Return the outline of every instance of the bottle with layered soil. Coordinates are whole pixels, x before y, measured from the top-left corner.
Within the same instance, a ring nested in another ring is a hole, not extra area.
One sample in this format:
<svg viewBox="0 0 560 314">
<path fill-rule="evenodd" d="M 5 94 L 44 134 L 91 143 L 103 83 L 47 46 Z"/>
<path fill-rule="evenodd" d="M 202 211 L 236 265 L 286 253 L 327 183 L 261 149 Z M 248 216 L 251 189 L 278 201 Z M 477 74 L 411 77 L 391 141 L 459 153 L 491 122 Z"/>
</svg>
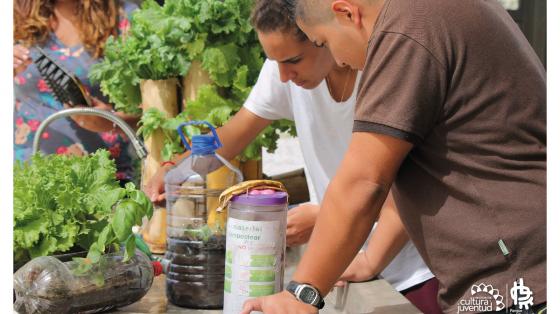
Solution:
<svg viewBox="0 0 560 314">
<path fill-rule="evenodd" d="M 81 270 L 81 264 L 75 261 L 63 262 L 52 256 L 45 256 L 36 258 L 30 261 L 18 270 L 14 275 L 14 289 L 17 296 L 13 306 L 15 311 L 22 314 L 59 313 L 94 313 L 101 312 L 131 304 L 141 299 L 149 290 L 153 282 L 153 278 L 161 273 L 161 265 L 157 262 L 153 262 L 142 252 L 137 249 L 135 255 L 125 262 L 122 253 L 113 253 L 100 256 L 99 262 L 86 271 Z"/>
<path fill-rule="evenodd" d="M 167 248 L 164 260 L 166 276 L 166 294 L 169 301 L 176 305 L 189 308 L 208 309 L 223 308 L 224 269 L 225 265 L 225 232 L 227 212 L 217 213 L 218 198 L 223 190 L 243 180 L 242 172 L 215 152 L 221 144 L 213 126 L 204 121 L 194 121 L 180 125 L 178 129 L 186 149 L 191 151 L 191 155 L 169 171 L 165 178 L 165 187 L 167 203 Z M 206 124 L 213 134 L 192 136 L 192 148 L 187 141 L 182 131 L 184 127 L 193 124 Z"/>
</svg>

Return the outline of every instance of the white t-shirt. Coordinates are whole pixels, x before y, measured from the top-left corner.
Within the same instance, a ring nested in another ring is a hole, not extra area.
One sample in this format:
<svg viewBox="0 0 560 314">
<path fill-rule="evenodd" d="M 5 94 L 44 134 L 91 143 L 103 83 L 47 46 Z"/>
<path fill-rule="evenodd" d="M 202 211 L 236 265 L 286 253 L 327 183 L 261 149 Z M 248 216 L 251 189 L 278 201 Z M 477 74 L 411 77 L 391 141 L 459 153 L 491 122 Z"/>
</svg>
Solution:
<svg viewBox="0 0 560 314">
<path fill-rule="evenodd" d="M 348 147 L 352 132 L 354 110 L 358 83 L 362 72 L 358 74 L 352 95 L 346 102 L 337 102 L 331 97 L 325 79 L 316 88 L 308 90 L 297 86 L 291 82 L 281 83 L 277 62 L 266 60 L 262 68 L 257 82 L 244 105 L 245 108 L 260 117 L 271 120 L 286 119 L 295 121 L 299 141 L 307 170 L 318 200 L 322 201 L 329 182 L 334 175 Z M 433 275 L 423 261 L 414 245 L 409 241 L 402 250 L 380 275 L 385 279 L 397 290 L 401 291 L 430 279 Z"/>
</svg>

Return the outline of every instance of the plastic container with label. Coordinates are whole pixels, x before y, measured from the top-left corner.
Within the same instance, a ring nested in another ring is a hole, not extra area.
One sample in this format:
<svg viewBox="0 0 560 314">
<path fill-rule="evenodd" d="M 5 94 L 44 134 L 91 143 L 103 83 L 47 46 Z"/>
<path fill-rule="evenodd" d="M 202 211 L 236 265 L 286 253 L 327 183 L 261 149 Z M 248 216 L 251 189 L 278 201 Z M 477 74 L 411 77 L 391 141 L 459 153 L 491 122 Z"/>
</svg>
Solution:
<svg viewBox="0 0 560 314">
<path fill-rule="evenodd" d="M 283 289 L 286 237 L 288 193 L 271 190 L 252 190 L 248 193 L 235 196 L 230 201 L 228 212 L 226 244 L 226 258 L 224 288 L 224 313 L 239 313 L 245 301 L 252 298 L 273 294 L 279 292 Z"/>
<path fill-rule="evenodd" d="M 242 173 L 215 152 L 221 145 L 214 127 L 205 121 L 192 121 L 181 125 L 178 129 L 186 149 L 191 150 L 191 155 L 170 171 L 165 178 L 165 184 L 167 212 L 167 248 L 163 262 L 166 275 L 166 294 L 169 301 L 174 304 L 183 307 L 202 309 L 218 309 L 223 307 L 223 295 L 224 277 L 226 212 L 217 212 L 219 195 L 227 188 L 242 181 Z M 211 129 L 212 134 L 192 136 L 192 143 L 189 145 L 182 131 L 184 126 L 205 124 Z"/>
</svg>

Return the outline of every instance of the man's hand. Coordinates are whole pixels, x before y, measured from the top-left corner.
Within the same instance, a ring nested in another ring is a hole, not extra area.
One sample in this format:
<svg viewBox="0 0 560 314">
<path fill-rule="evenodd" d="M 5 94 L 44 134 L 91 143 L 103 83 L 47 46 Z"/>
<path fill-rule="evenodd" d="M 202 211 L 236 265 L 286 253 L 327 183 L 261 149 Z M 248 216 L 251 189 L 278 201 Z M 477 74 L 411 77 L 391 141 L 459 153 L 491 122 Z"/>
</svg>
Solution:
<svg viewBox="0 0 560 314">
<path fill-rule="evenodd" d="M 353 282 L 359 282 L 366 281 L 372 278 L 377 275 L 369 262 L 367 258 L 366 252 L 360 251 L 356 256 L 352 262 L 338 280 L 335 286 L 344 286 L 348 281 Z"/>
<path fill-rule="evenodd" d="M 313 230 L 319 211 L 320 207 L 317 205 L 307 203 L 309 204 L 303 204 L 288 211 L 287 222 L 287 246 L 295 246 L 307 243 Z"/>
<path fill-rule="evenodd" d="M 249 300 L 244 303 L 242 314 L 249 314 L 253 311 L 260 311 L 264 313 L 273 314 L 287 313 L 292 314 L 313 314 L 318 313 L 318 309 L 314 306 L 303 303 L 296 299 L 293 295 L 286 291 L 282 291 L 282 292 L 272 295 Z"/>
<path fill-rule="evenodd" d="M 153 203 L 161 202 L 165 200 L 164 185 L 164 180 L 166 173 L 173 167 L 170 165 L 166 165 L 160 167 L 143 188 L 143 190 Z"/>
</svg>

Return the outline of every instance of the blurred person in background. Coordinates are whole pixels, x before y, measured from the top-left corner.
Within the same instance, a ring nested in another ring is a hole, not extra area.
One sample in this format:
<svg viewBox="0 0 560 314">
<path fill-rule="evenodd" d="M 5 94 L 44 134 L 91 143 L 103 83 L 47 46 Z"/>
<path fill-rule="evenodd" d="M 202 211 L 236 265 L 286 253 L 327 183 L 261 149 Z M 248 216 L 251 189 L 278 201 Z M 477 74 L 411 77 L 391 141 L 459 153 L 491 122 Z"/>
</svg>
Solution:
<svg viewBox="0 0 560 314">
<path fill-rule="evenodd" d="M 101 93 L 99 86 L 91 84 L 88 77 L 90 67 L 101 60 L 107 38 L 112 35 L 118 36 L 128 32 L 130 13 L 138 7 L 131 1 L 91 0 L 78 1 L 68 0 L 15 0 L 14 5 L 14 36 L 13 59 L 14 91 L 14 160 L 25 161 L 31 157 L 33 139 L 39 125 L 49 116 L 65 108 L 65 105 L 56 100 L 32 60 L 33 50 L 38 46 L 51 58 L 55 60 L 80 80 L 88 93 L 94 108 L 112 111 L 113 107 Z M 128 151 L 129 140 L 122 135 L 110 121 L 96 116 L 73 116 L 54 121 L 41 135 L 40 150 L 46 154 L 63 154 L 84 155 L 95 151 L 100 148 L 108 149 L 117 163 L 117 178 L 122 181 L 132 180 L 133 173 L 132 160 Z M 138 117 L 116 112 L 114 113 L 135 128 L 138 121 Z"/>
</svg>

